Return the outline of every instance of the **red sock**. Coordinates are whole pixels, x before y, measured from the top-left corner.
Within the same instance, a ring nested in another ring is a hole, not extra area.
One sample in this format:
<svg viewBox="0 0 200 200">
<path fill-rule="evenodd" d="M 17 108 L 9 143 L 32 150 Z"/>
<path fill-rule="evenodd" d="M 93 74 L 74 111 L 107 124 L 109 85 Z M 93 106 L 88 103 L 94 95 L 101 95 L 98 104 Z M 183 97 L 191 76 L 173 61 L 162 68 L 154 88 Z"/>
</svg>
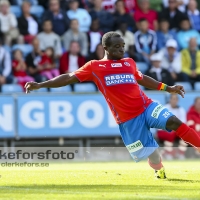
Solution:
<svg viewBox="0 0 200 200">
<path fill-rule="evenodd" d="M 149 159 L 148 158 L 148 162 L 151 167 L 156 170 L 160 170 L 163 166 L 162 161 L 160 158 L 160 163 L 156 164 L 151 163 Z"/>
<path fill-rule="evenodd" d="M 199 134 L 195 132 L 195 130 L 189 127 L 185 124 L 183 123 L 176 131 L 177 135 L 186 142 L 190 144 L 195 147 L 200 147 L 200 136 Z"/>
</svg>

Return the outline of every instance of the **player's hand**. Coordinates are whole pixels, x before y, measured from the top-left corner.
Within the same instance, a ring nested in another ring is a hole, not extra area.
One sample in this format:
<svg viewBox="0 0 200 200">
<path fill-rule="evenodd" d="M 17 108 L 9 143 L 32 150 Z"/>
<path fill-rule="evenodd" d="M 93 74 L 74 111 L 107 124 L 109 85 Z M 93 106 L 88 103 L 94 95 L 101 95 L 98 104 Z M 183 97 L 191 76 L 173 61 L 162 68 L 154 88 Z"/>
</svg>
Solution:
<svg viewBox="0 0 200 200">
<path fill-rule="evenodd" d="M 36 82 L 27 82 L 25 85 L 25 87 L 26 93 L 30 93 L 30 91 L 40 89 L 40 84 L 39 84 Z"/>
<path fill-rule="evenodd" d="M 181 98 L 184 98 L 185 91 L 183 86 L 179 85 L 174 85 L 176 86 L 168 86 L 166 91 L 173 94 L 178 94 L 183 97 Z"/>
</svg>

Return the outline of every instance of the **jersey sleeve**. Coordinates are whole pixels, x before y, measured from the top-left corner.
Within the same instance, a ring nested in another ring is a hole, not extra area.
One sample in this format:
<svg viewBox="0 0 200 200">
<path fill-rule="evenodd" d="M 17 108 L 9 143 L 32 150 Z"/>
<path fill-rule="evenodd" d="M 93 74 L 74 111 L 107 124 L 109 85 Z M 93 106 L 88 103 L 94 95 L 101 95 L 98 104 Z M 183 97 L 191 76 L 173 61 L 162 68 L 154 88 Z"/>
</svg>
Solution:
<svg viewBox="0 0 200 200">
<path fill-rule="evenodd" d="M 135 75 L 136 80 L 142 80 L 143 78 L 143 74 L 142 74 L 140 70 L 139 72 L 139 69 L 137 67 L 135 62 L 134 61 L 135 60 L 131 60 L 133 61 L 134 72 L 134 77 Z"/>
<path fill-rule="evenodd" d="M 88 62 L 83 66 L 74 72 L 75 76 L 77 77 L 80 82 L 88 81 L 92 81 L 93 79 L 91 65 L 92 67 L 92 61 L 91 61 L 89 62 Z"/>
</svg>

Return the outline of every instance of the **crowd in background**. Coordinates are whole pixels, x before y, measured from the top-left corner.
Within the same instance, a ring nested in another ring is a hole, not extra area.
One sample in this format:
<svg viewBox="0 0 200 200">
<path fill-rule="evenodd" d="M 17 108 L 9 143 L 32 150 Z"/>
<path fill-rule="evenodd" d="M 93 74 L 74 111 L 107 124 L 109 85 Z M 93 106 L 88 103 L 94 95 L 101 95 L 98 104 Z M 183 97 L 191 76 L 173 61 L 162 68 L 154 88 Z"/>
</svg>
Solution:
<svg viewBox="0 0 200 200">
<path fill-rule="evenodd" d="M 27 81 L 35 81 L 39 82 L 47 80 L 64 73 L 75 71 L 82 66 L 88 61 L 95 59 L 102 59 L 104 55 L 104 50 L 101 44 L 101 39 L 103 34 L 109 31 L 116 31 L 125 39 L 125 57 L 132 57 L 136 62 L 145 63 L 148 68 L 145 74 L 172 86 L 176 82 L 189 82 L 193 87 L 195 82 L 200 81 L 200 12 L 198 6 L 197 0 L 59 0 L 31 0 L 27 1 L 19 0 L 0 0 L 0 86 L 4 84 L 14 83 L 19 84 L 23 87 Z M 178 106 L 178 96 L 172 95 L 167 106 L 174 113 L 184 122 L 188 121 L 188 124 L 200 133 L 200 98 L 197 98 L 194 104 L 188 112 Z M 179 143 L 178 153 L 173 151 L 172 146 L 176 139 L 175 134 L 168 134 L 159 130 L 157 136 L 160 141 L 164 141 L 165 151 L 163 155 L 167 158 L 184 156 L 187 146 L 183 141 Z M 19 48 L 11 49 L 15 44 L 27 44 L 32 45 L 32 50 L 27 54 Z M 43 7 L 45 11 L 41 16 L 35 15 L 31 12 L 31 6 L 38 5 Z M 10 7 L 14 5 L 21 7 L 21 13 L 18 17 L 12 13 Z"/>
<path fill-rule="evenodd" d="M 7 83 L 17 83 L 23 86 L 28 81 L 34 80 L 38 82 L 52 78 L 60 74 L 76 70 L 89 60 L 96 59 L 101 59 L 104 55 L 104 50 L 101 44 L 101 39 L 103 34 L 109 31 L 115 31 L 122 35 L 125 41 L 125 57 L 131 57 L 137 62 L 144 62 L 148 67 L 146 74 L 169 85 L 173 85 L 176 82 L 189 82 L 193 86 L 195 82 L 200 81 L 200 14 L 196 0 L 112 0 L 108 1 L 104 0 L 51 0 L 47 1 L 39 0 L 31 0 L 27 1 L 19 0 L 1 0 L 0 3 L 0 76 L 0 85 Z M 31 44 L 34 50 L 26 56 L 19 48 L 10 52 L 6 50 L 14 44 Z M 44 7 L 44 13 L 38 17 L 31 12 L 31 6 L 38 4 Z M 18 5 L 21 9 L 21 14 L 17 17 L 12 13 L 9 6 Z"/>
</svg>

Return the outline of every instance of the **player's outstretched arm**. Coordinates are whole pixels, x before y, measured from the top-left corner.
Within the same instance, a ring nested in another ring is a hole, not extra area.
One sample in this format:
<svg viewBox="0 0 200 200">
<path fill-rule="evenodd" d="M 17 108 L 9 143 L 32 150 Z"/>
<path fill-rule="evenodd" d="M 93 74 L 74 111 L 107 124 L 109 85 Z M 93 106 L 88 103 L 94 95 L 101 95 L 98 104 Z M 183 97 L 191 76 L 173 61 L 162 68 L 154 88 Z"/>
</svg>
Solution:
<svg viewBox="0 0 200 200">
<path fill-rule="evenodd" d="M 141 80 L 137 80 L 138 84 L 139 84 L 149 89 L 158 90 L 162 90 L 166 91 L 170 93 L 174 93 L 178 94 L 184 98 L 185 90 L 184 92 L 184 87 L 180 85 L 169 86 L 160 82 L 159 82 L 152 78 L 148 76 L 144 75 L 143 74 L 143 79 Z"/>
<path fill-rule="evenodd" d="M 67 73 L 69 74 L 64 74 L 56 77 L 52 79 L 41 83 L 33 82 L 27 82 L 25 86 L 26 93 L 30 93 L 30 91 L 35 90 L 42 88 L 55 88 L 64 86 L 75 83 L 78 83 L 79 81 L 75 75 L 73 74 L 75 73 Z"/>
</svg>

